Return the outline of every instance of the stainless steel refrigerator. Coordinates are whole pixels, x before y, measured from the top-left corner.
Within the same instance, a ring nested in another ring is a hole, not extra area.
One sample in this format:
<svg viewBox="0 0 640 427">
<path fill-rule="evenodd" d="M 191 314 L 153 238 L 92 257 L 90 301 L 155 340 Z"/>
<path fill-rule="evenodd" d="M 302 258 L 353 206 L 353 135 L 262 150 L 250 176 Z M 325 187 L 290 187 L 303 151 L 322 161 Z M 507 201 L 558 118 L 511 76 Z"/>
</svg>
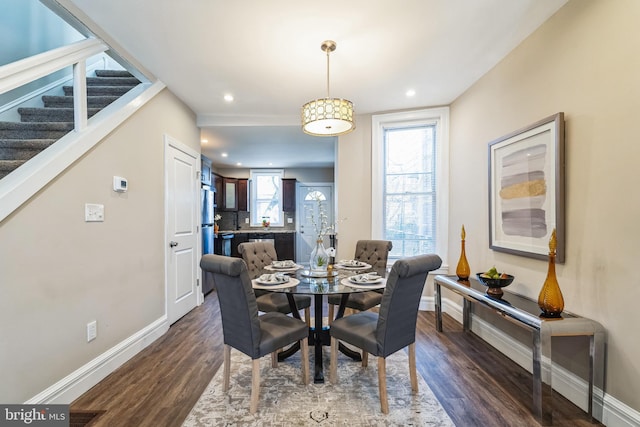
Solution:
<svg viewBox="0 0 640 427">
<path fill-rule="evenodd" d="M 202 185 L 201 193 L 202 225 L 201 223 L 202 241 L 202 254 L 214 254 L 214 242 L 215 236 L 214 232 L 215 202 L 215 189 L 207 185 Z M 211 291 L 214 287 L 212 274 L 202 271 L 202 285 L 203 293 L 205 294 Z"/>
</svg>

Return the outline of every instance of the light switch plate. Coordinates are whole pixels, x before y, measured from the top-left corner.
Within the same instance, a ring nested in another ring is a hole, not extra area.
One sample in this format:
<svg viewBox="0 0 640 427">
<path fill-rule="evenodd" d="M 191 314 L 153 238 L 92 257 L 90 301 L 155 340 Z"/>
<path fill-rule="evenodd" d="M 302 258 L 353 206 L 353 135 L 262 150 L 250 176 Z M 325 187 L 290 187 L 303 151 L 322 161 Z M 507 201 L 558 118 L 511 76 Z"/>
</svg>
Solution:
<svg viewBox="0 0 640 427">
<path fill-rule="evenodd" d="M 287 222 L 288 224 L 292 224 L 293 222 L 293 218 L 287 218 Z"/>
<path fill-rule="evenodd" d="M 85 206 L 85 222 L 104 222 L 104 205 L 100 204 L 91 204 L 87 203 Z"/>
</svg>

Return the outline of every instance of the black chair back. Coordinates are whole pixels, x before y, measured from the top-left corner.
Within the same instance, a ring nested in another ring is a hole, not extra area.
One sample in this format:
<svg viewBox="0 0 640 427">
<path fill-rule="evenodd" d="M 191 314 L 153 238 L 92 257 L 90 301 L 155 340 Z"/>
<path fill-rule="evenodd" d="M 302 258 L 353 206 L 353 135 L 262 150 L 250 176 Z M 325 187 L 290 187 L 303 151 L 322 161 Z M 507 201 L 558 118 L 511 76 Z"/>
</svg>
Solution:
<svg viewBox="0 0 640 427">
<path fill-rule="evenodd" d="M 202 269 L 213 273 L 220 307 L 223 330 L 224 343 L 240 351 L 254 359 L 260 357 L 259 344 L 261 339 L 260 324 L 258 318 L 258 308 L 245 262 L 241 259 L 210 254 L 202 256 L 200 264 Z"/>
<path fill-rule="evenodd" d="M 378 356 L 385 357 L 407 346 L 415 341 L 415 337 L 418 309 L 423 289 L 429 272 L 437 269 L 441 266 L 442 260 L 438 255 L 430 254 L 401 259 L 395 262 L 388 277 L 387 282 L 379 310 L 376 338 L 378 349 Z"/>
</svg>

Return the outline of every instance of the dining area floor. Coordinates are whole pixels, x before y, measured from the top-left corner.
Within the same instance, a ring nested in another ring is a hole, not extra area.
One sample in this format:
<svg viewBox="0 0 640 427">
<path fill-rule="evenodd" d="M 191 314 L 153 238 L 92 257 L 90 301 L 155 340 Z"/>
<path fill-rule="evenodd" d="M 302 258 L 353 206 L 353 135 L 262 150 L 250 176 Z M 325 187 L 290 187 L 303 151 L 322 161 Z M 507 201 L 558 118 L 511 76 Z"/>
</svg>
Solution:
<svg viewBox="0 0 640 427">
<path fill-rule="evenodd" d="M 90 424 L 94 427 L 105 426 L 151 426 L 176 427 L 181 425 L 223 362 L 223 338 L 217 293 L 213 291 L 206 296 L 204 303 L 173 324 L 167 333 L 138 354 L 72 403 L 71 411 L 105 411 Z M 531 412 L 531 374 L 473 334 L 462 332 L 462 325 L 446 314 L 443 318 L 445 333 L 436 332 L 434 312 L 419 312 L 416 339 L 417 370 L 427 383 L 456 426 L 539 426 Z M 553 421 L 555 426 L 593 426 L 586 413 L 558 394 L 554 395 Z M 322 313 L 327 316 L 326 302 Z M 367 369 L 376 369 L 374 364 Z"/>
</svg>

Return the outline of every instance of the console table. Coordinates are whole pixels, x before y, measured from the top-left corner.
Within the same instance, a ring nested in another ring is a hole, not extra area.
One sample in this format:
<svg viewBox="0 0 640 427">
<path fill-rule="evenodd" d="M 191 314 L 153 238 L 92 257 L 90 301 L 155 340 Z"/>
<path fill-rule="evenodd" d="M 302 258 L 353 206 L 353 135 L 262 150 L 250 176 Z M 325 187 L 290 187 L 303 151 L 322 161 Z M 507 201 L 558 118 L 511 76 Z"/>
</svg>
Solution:
<svg viewBox="0 0 640 427">
<path fill-rule="evenodd" d="M 442 313 L 441 288 L 444 287 L 463 297 L 463 331 L 471 331 L 471 318 L 470 313 L 471 303 L 480 303 L 512 322 L 533 332 L 533 412 L 541 424 L 549 426 L 552 422 L 552 395 L 551 374 L 552 364 L 551 337 L 585 336 L 589 337 L 589 391 L 588 412 L 593 420 L 594 385 L 603 391 L 604 373 L 604 349 L 606 333 L 603 327 L 597 322 L 564 311 L 561 318 L 542 318 L 537 302 L 523 296 L 504 290 L 503 298 L 496 298 L 485 294 L 486 287 L 472 277 L 469 281 L 458 281 L 457 276 L 438 275 L 434 278 L 436 317 L 436 329 L 442 333 Z M 548 382 L 543 381 L 543 371 Z"/>
</svg>

